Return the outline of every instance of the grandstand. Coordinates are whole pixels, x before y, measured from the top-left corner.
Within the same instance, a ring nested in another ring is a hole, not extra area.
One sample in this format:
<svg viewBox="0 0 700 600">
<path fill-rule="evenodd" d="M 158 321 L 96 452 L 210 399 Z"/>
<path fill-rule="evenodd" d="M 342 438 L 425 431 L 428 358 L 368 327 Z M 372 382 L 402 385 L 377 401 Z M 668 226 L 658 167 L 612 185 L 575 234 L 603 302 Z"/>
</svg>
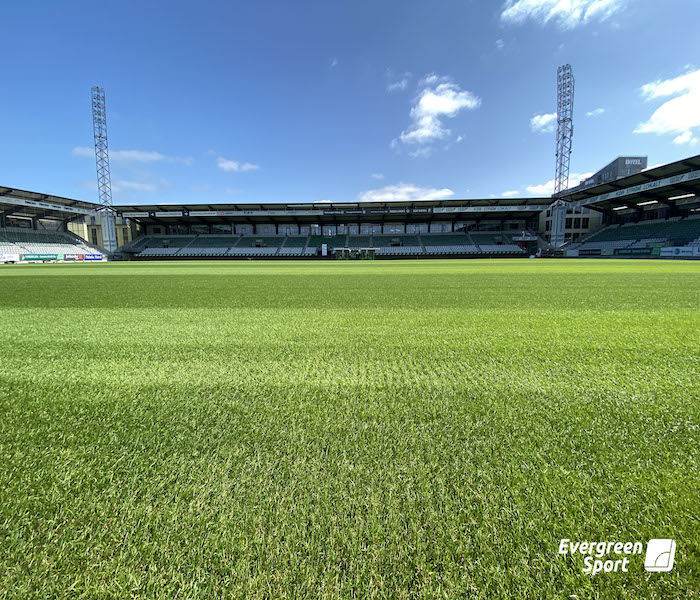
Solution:
<svg viewBox="0 0 700 600">
<path fill-rule="evenodd" d="M 276 204 L 242 205 L 130 206 L 120 207 L 120 216 L 137 223 L 141 235 L 118 250 L 126 257 L 138 259 L 249 258 L 324 258 L 336 256 L 375 256 L 379 258 L 407 258 L 501 256 L 528 256 L 548 246 L 537 234 L 539 214 L 549 205 L 544 198 L 525 198 L 505 201 L 492 199 L 367 203 Z"/>
<path fill-rule="evenodd" d="M 489 256 L 498 255 L 525 256 L 528 251 L 527 246 L 512 242 L 512 236 L 505 232 L 495 232 L 487 234 L 477 243 L 467 231 L 453 234 L 430 233 L 401 236 L 315 236 L 299 237 L 272 236 L 264 237 L 246 235 L 234 236 L 144 236 L 121 248 L 121 252 L 138 259 L 165 258 L 267 258 L 323 257 L 321 245 L 326 244 L 330 255 L 337 249 L 357 250 L 373 248 L 379 257 L 394 257 L 471 256 Z M 541 241 L 536 235 L 529 232 L 535 239 Z"/>
<path fill-rule="evenodd" d="M 700 247 L 700 214 L 694 214 L 685 218 L 677 217 L 672 217 L 668 219 L 656 219 L 643 222 L 633 222 L 622 224 L 613 224 L 602 228 L 567 248 L 567 256 L 613 256 L 632 255 L 643 256 L 661 255 L 660 249 L 666 247 L 688 247 L 693 248 Z"/>
</svg>

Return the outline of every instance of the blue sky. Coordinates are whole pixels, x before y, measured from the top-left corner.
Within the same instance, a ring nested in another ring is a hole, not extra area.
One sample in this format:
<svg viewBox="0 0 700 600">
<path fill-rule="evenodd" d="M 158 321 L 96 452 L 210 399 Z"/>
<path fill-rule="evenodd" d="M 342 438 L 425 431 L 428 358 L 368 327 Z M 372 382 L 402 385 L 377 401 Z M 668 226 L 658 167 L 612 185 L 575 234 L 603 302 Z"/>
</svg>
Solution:
<svg viewBox="0 0 700 600">
<path fill-rule="evenodd" d="M 0 185 L 96 201 L 90 98 L 91 85 L 105 87 L 115 203 L 330 201 L 387 199 L 509 197 L 549 194 L 554 171 L 556 67 L 571 62 L 576 80 L 572 173 L 581 175 L 595 171 L 618 155 L 648 155 L 650 166 L 700 153 L 700 2 L 688 0 L 508 0 L 359 1 L 151 2 L 86 3 L 13 2 L 3 7 L 4 52 L 0 56 L 3 83 L 0 100 Z"/>
</svg>

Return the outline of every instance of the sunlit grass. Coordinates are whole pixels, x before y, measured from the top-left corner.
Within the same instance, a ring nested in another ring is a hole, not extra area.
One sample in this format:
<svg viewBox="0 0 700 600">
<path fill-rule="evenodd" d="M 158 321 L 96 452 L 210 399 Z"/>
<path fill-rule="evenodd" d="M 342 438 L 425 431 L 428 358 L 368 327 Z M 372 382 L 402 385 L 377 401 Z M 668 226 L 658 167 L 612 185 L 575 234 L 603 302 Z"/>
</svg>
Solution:
<svg viewBox="0 0 700 600">
<path fill-rule="evenodd" d="M 99 597 L 373 597 L 660 598 L 697 596 L 700 577 L 700 484 L 700 262 L 475 260 L 465 261 L 154 263 L 7 266 L 0 272 L 0 598 Z M 670 573 L 646 573 L 638 559 L 628 573 L 584 575 L 582 560 L 557 555 L 559 539 L 643 541 L 667 537 L 677 540 L 676 568 Z"/>
</svg>

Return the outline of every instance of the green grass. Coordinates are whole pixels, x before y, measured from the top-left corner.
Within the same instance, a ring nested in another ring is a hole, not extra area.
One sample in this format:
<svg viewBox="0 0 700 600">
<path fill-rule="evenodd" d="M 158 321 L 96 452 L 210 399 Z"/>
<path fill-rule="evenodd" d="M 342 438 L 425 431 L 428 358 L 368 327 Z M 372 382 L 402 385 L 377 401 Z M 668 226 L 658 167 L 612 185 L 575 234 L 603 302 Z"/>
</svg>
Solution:
<svg viewBox="0 0 700 600">
<path fill-rule="evenodd" d="M 700 262 L 474 260 L 470 261 L 129 263 L 123 264 L 6 266 L 0 275 L 0 598 L 571 598 L 686 598 L 700 595 Z M 676 565 L 671 573 L 646 573 L 642 558 L 633 556 L 630 573 L 584 575 L 582 557 L 558 556 L 559 539 L 629 541 L 668 537 L 677 540 Z"/>
</svg>

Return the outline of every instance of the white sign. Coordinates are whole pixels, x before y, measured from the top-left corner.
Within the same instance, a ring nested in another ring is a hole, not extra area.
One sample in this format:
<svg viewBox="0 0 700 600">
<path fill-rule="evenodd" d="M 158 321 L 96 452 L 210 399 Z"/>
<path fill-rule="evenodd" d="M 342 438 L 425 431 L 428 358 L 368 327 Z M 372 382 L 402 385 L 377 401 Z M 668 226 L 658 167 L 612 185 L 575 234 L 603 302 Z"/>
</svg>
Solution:
<svg viewBox="0 0 700 600">
<path fill-rule="evenodd" d="M 695 180 L 700 179 L 700 169 L 684 174 L 670 177 L 627 188 L 622 189 L 583 200 L 573 203 L 574 206 L 585 206 L 603 201 L 641 193 L 650 190 Z"/>
</svg>

